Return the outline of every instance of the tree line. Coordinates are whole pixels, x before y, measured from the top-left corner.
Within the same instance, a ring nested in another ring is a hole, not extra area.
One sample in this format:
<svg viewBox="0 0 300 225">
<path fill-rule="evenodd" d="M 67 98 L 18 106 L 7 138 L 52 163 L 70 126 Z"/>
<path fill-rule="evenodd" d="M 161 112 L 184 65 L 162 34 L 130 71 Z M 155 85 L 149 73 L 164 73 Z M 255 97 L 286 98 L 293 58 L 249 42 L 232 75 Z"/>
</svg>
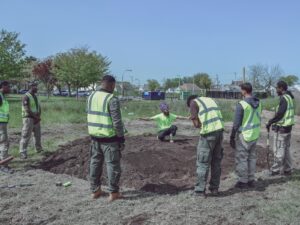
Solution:
<svg viewBox="0 0 300 225">
<path fill-rule="evenodd" d="M 70 96 L 71 90 L 75 89 L 91 87 L 95 90 L 96 84 L 103 75 L 108 73 L 111 62 L 108 58 L 95 51 L 90 51 L 87 47 L 75 48 L 69 50 L 43 59 L 38 59 L 33 56 L 26 56 L 25 45 L 19 39 L 19 34 L 15 32 L 9 32 L 5 30 L 0 30 L 0 80 L 8 80 L 17 85 L 26 80 L 32 79 L 36 79 L 43 83 L 49 97 L 55 86 L 60 92 L 63 87 L 67 87 Z M 291 86 L 298 82 L 298 77 L 294 75 L 286 75 L 280 65 L 274 65 L 270 66 L 257 63 L 248 67 L 246 80 L 252 83 L 255 89 L 261 89 L 269 92 L 271 88 L 280 79 L 284 80 Z M 165 79 L 162 85 L 156 80 L 152 79 L 147 81 L 149 91 L 160 89 L 166 90 L 170 88 L 176 88 L 185 83 L 193 83 L 202 89 L 208 90 L 214 85 L 218 86 L 208 73 L 198 73 L 191 76 L 178 77 Z M 130 84 L 128 85 L 131 88 Z"/>
</svg>

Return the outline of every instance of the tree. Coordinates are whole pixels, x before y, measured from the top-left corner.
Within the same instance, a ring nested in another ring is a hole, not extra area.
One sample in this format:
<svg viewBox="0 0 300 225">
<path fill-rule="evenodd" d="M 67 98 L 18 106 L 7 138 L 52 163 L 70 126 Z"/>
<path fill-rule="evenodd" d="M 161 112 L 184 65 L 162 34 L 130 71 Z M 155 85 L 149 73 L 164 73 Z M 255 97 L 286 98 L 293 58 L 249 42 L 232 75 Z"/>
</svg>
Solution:
<svg viewBox="0 0 300 225">
<path fill-rule="evenodd" d="M 254 88 L 255 89 L 261 89 L 261 88 L 268 92 L 270 92 L 271 87 L 275 85 L 278 80 L 281 75 L 282 77 L 283 71 L 279 64 L 269 67 L 268 65 L 258 64 L 260 63 L 253 65 L 249 66 L 249 70 L 250 77 L 249 75 L 250 83 L 251 81 Z"/>
<path fill-rule="evenodd" d="M 32 71 L 32 72 L 36 79 L 40 80 L 44 85 L 46 88 L 48 98 L 50 97 L 50 93 L 51 93 L 57 80 L 53 73 L 52 72 L 52 61 L 51 59 L 47 59 L 43 61 L 42 61 L 35 65 Z"/>
<path fill-rule="evenodd" d="M 180 82 L 180 78 L 173 78 L 169 79 L 169 78 L 164 81 L 164 85 L 163 85 L 165 90 L 169 89 L 170 88 L 175 88 L 179 86 Z"/>
<path fill-rule="evenodd" d="M 194 83 L 201 88 L 207 90 L 211 88 L 212 82 L 211 78 L 210 77 L 207 73 L 199 73 L 195 74 L 192 78 L 193 79 L 194 77 Z"/>
<path fill-rule="evenodd" d="M 111 63 L 107 58 L 99 54 L 94 51 L 90 52 L 87 48 L 74 48 L 65 53 L 61 53 L 57 54 L 54 58 L 54 64 L 53 71 L 57 78 L 59 82 L 64 84 L 68 87 L 69 97 L 71 94 L 71 88 L 75 88 L 78 94 L 78 89 L 82 87 L 87 87 L 91 85 L 94 89 L 96 81 L 98 81 L 108 72 L 110 63 Z"/>
<path fill-rule="evenodd" d="M 288 75 L 286 76 L 280 77 L 279 81 L 280 80 L 286 81 L 285 82 L 289 85 L 287 86 L 292 86 L 296 84 L 297 84 L 297 83 L 299 79 L 297 76 L 293 75 Z"/>
<path fill-rule="evenodd" d="M 153 79 L 148 79 L 150 80 L 147 80 L 149 90 L 152 91 L 153 91 L 157 90 L 160 86 L 159 82 L 157 80 Z"/>
<path fill-rule="evenodd" d="M 25 44 L 21 43 L 21 42 L 18 38 L 19 34 L 14 32 L 9 32 L 5 30 L 1 30 L 0 33 L 0 78 L 4 80 L 5 79 L 12 80 L 10 79 L 16 80 L 20 75 L 21 77 L 23 67 L 25 63 Z"/>
</svg>

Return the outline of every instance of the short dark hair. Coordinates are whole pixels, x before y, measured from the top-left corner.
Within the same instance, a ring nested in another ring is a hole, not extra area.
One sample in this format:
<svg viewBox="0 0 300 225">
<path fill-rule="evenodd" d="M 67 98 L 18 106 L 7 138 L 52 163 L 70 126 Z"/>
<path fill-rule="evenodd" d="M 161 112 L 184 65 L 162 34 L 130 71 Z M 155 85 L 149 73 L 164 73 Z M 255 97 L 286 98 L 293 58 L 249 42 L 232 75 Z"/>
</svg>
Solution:
<svg viewBox="0 0 300 225">
<path fill-rule="evenodd" d="M 188 97 L 187 100 L 187 107 L 190 107 L 191 101 L 194 99 L 198 98 L 198 95 L 192 95 Z"/>
<path fill-rule="evenodd" d="M 252 93 L 252 87 L 251 83 L 247 83 L 249 82 L 245 83 L 244 83 L 240 85 L 241 90 L 243 90 L 247 92 L 248 93 Z"/>
<path fill-rule="evenodd" d="M 104 77 L 103 75 L 102 82 L 109 83 L 115 83 L 116 81 L 114 77 L 115 76 L 109 75 L 105 75 Z"/>
<path fill-rule="evenodd" d="M 288 87 L 287 83 L 285 81 L 281 80 L 277 82 L 277 87 L 280 88 L 281 88 L 285 91 L 287 91 Z"/>
<path fill-rule="evenodd" d="M 7 81 L 1 81 L 0 84 L 0 88 L 2 88 L 4 86 L 9 86 L 9 82 Z"/>
</svg>

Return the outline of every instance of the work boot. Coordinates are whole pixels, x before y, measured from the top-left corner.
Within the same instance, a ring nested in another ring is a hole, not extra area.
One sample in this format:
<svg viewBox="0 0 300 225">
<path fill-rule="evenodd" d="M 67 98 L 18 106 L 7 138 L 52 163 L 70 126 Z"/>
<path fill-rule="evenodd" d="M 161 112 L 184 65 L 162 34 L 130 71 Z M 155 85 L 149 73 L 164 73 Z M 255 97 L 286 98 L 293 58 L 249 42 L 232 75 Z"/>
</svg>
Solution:
<svg viewBox="0 0 300 225">
<path fill-rule="evenodd" d="M 122 199 L 124 197 L 120 194 L 122 193 L 116 192 L 114 193 L 110 193 L 108 200 L 110 202 L 112 202 L 119 199 Z"/>
<path fill-rule="evenodd" d="M 20 159 L 24 159 L 23 160 L 27 159 L 27 153 L 25 152 L 21 152 L 20 155 Z"/>
<path fill-rule="evenodd" d="M 103 196 L 104 193 L 102 191 L 100 187 L 97 191 L 92 193 L 92 197 L 93 199 L 97 199 L 102 196 Z"/>
<path fill-rule="evenodd" d="M 14 172 L 14 170 L 10 168 L 10 167 L 6 165 L 7 166 L 0 166 L 0 171 L 7 174 L 13 174 Z"/>
<path fill-rule="evenodd" d="M 235 185 L 234 187 L 236 188 L 243 189 L 247 189 L 248 187 L 248 183 L 245 183 L 238 181 Z"/>
<path fill-rule="evenodd" d="M 210 189 L 211 195 L 214 196 L 218 196 L 219 194 L 218 189 Z"/>
<path fill-rule="evenodd" d="M 202 197 L 206 198 L 206 192 L 204 191 L 194 191 L 193 195 L 198 197 Z"/>
<path fill-rule="evenodd" d="M 36 153 L 40 153 L 44 151 L 43 149 L 36 149 Z"/>
<path fill-rule="evenodd" d="M 248 182 L 248 187 L 251 188 L 255 188 L 255 181 L 253 180 L 249 181 Z"/>
<path fill-rule="evenodd" d="M 273 176 L 280 175 L 280 171 L 271 171 L 269 174 L 269 176 Z"/>
<path fill-rule="evenodd" d="M 284 171 L 284 175 L 287 176 L 291 176 L 292 175 L 292 171 L 291 170 L 289 171 Z"/>
</svg>

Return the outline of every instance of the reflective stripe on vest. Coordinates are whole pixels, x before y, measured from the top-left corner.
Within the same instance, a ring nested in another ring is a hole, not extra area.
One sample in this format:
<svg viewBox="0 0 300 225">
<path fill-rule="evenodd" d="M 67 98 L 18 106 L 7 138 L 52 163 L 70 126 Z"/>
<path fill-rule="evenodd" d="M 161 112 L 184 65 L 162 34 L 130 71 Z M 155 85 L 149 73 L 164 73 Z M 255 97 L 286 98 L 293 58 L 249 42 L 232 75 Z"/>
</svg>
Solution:
<svg viewBox="0 0 300 225">
<path fill-rule="evenodd" d="M 37 101 L 37 105 L 36 102 L 33 96 L 28 92 L 25 94 L 29 99 L 29 106 L 32 113 L 39 113 L 40 111 L 40 107 L 38 102 Z M 26 112 L 24 107 L 22 103 L 22 117 L 26 117 L 29 115 Z M 38 99 L 36 100 L 38 101 Z"/>
<path fill-rule="evenodd" d="M 294 120 L 295 112 L 294 102 L 290 95 L 286 94 L 283 95 L 287 103 L 287 109 L 285 113 L 283 118 L 278 122 L 277 121 L 276 125 L 285 127 L 287 126 L 291 126 L 295 124 L 295 118 Z M 279 105 L 277 106 L 276 111 L 277 113 Z"/>
<path fill-rule="evenodd" d="M 242 134 L 245 141 L 248 142 L 254 141 L 258 139 L 260 135 L 261 121 L 261 117 L 262 107 L 260 102 L 259 105 L 255 110 L 249 103 L 243 100 L 239 102 L 241 103 L 239 104 L 243 107 L 244 113 L 243 118 L 242 125 L 239 129 L 239 130 Z"/>
<path fill-rule="evenodd" d="M 200 134 L 204 135 L 207 134 L 212 133 L 212 132 L 224 129 L 224 125 L 223 118 L 221 112 L 219 108 L 213 99 L 205 97 L 200 97 L 196 99 L 195 100 L 199 108 L 198 118 L 201 123 L 201 127 Z"/>
<path fill-rule="evenodd" d="M 2 105 L 0 107 L 0 122 L 7 123 L 9 120 L 9 104 L 2 92 L 0 92 L 0 95 L 2 99 Z"/>
<path fill-rule="evenodd" d="M 101 91 L 96 91 L 92 93 L 88 99 L 87 106 L 87 113 L 88 131 L 91 136 L 100 137 L 112 137 L 116 135 L 115 129 L 113 127 L 111 116 L 108 109 L 109 102 L 113 96 L 113 94 L 108 93 Z"/>
</svg>

